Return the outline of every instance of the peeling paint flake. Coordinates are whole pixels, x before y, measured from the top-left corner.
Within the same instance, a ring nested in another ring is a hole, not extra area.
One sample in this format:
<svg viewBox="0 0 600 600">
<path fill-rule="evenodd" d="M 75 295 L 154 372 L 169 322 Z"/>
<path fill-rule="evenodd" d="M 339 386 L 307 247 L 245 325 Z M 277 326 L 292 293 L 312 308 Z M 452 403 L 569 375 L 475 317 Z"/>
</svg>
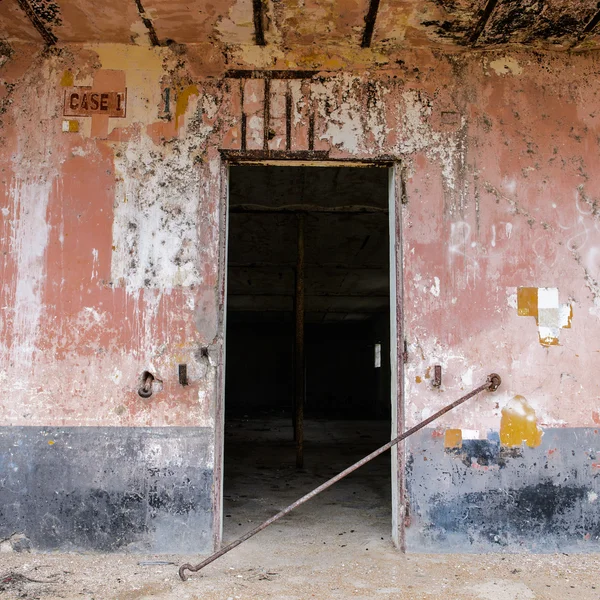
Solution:
<svg viewBox="0 0 600 600">
<path fill-rule="evenodd" d="M 523 68 L 519 64 L 515 58 L 511 57 L 503 57 L 490 62 L 489 65 L 494 71 L 498 75 L 521 75 L 523 72 Z"/>
</svg>

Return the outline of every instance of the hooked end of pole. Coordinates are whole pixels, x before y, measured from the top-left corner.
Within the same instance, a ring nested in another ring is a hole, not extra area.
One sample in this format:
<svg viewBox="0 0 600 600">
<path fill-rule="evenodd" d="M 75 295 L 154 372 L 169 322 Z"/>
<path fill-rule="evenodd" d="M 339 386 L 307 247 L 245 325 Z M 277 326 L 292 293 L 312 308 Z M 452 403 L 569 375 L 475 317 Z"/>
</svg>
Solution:
<svg viewBox="0 0 600 600">
<path fill-rule="evenodd" d="M 187 581 L 188 577 L 185 572 L 186 570 L 191 569 L 191 565 L 186 563 L 186 564 L 181 565 L 178 572 L 180 577 L 182 581 Z"/>
<path fill-rule="evenodd" d="M 488 376 L 487 381 L 489 385 L 488 387 L 488 391 L 492 392 L 497 390 L 501 384 L 501 378 L 498 374 L 494 373 L 493 373 Z"/>
</svg>

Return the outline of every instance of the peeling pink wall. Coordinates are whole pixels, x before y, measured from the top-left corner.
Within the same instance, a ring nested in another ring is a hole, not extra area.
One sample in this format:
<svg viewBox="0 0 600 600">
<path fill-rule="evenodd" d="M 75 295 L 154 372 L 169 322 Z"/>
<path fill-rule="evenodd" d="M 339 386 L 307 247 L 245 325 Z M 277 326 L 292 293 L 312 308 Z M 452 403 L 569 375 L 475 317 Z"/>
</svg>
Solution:
<svg viewBox="0 0 600 600">
<path fill-rule="evenodd" d="M 5 425 L 214 426 L 223 332 L 222 321 L 223 168 L 218 148 L 240 148 L 241 81 L 221 78 L 226 67 L 165 48 L 99 45 L 73 47 L 45 56 L 23 47 L 2 67 L 0 147 L 1 310 L 0 317 L 0 422 Z M 405 53 L 397 69 L 325 73 L 315 81 L 272 82 L 270 149 L 282 149 L 285 143 L 284 96 L 289 85 L 293 100 L 292 150 L 308 148 L 307 113 L 315 106 L 315 149 L 329 150 L 331 159 L 389 157 L 402 161 L 407 203 L 401 207 L 405 324 L 410 359 L 405 367 L 406 421 L 408 426 L 480 383 L 491 370 L 502 374 L 503 386 L 493 399 L 477 401 L 446 418 L 442 426 L 464 429 L 481 436 L 500 427 L 501 410 L 516 393 L 526 397 L 542 427 L 589 426 L 600 423 L 594 365 L 598 350 L 600 306 L 600 234 L 598 230 L 598 57 L 545 55 L 524 52 L 447 55 L 422 50 Z M 127 118 L 77 118 L 79 132 L 63 132 L 62 102 L 64 85 L 89 85 L 113 91 L 128 88 Z M 571 328 L 560 328 L 556 345 L 541 345 L 536 319 L 518 315 L 518 287 L 557 288 L 559 301 L 572 307 Z M 248 117 L 248 148 L 263 148 L 263 80 L 245 82 L 243 109 Z M 150 369 L 163 382 L 150 401 L 137 396 L 140 372 Z M 443 388 L 436 390 L 428 377 L 437 363 L 443 366 Z M 191 386 L 179 386 L 176 365 L 187 362 Z M 165 112 L 165 91 L 168 87 L 171 101 Z M 209 357 L 200 357 L 199 348 L 207 346 Z"/>
</svg>

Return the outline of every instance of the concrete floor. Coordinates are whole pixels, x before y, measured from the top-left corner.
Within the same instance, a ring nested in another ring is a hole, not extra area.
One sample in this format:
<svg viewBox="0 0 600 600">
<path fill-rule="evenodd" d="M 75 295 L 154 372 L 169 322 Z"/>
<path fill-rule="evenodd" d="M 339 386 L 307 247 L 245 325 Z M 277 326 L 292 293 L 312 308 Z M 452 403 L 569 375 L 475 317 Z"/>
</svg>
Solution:
<svg viewBox="0 0 600 600">
<path fill-rule="evenodd" d="M 184 562 L 196 562 L 202 557 L 76 554 L 0 554 L 0 599 L 127 600 L 296 600 L 315 599 L 488 600 L 600 600 L 600 572 L 597 555 L 402 555 L 394 549 L 390 540 L 390 495 L 389 458 L 381 457 L 229 553 L 184 583 L 177 576 L 178 566 Z M 233 421 L 228 426 L 226 471 L 225 540 L 231 540 L 385 441 L 388 435 L 386 424 L 313 422 L 307 426 L 306 470 L 296 473 L 290 423 L 278 420 Z M 350 447 L 343 442 L 355 438 Z M 265 444 L 255 445 L 260 438 Z"/>
<path fill-rule="evenodd" d="M 227 421 L 225 444 L 224 519 L 224 540 L 229 541 L 255 526 L 356 461 L 390 440 L 390 423 L 384 422 L 306 420 L 305 425 L 305 464 L 302 470 L 296 470 L 292 425 L 289 419 L 266 417 L 262 419 L 240 419 Z M 296 537 L 298 525 L 305 532 L 310 524 L 318 528 L 336 524 L 341 531 L 361 530 L 386 541 L 391 540 L 391 488 L 390 457 L 388 453 L 371 462 L 296 510 L 275 527 L 282 533 L 282 540 Z"/>
</svg>

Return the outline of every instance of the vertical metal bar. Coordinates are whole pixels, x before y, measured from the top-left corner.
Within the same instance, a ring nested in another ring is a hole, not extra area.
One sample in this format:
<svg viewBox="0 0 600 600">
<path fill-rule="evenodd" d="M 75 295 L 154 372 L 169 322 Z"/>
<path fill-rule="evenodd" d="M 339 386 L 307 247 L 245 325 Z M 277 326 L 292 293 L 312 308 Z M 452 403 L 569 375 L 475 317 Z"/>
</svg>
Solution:
<svg viewBox="0 0 600 600">
<path fill-rule="evenodd" d="M 253 0 L 252 4 L 253 6 L 253 15 L 255 34 L 255 44 L 261 46 L 265 46 L 266 42 L 264 36 L 263 11 L 263 0 Z"/>
<path fill-rule="evenodd" d="M 264 98 L 263 109 L 264 107 L 263 116 L 263 149 L 268 150 L 269 137 L 270 131 L 270 79 L 267 77 L 265 77 L 264 82 Z"/>
<path fill-rule="evenodd" d="M 240 81 L 241 108 L 241 150 L 246 152 L 247 146 L 247 120 L 246 115 L 244 110 L 245 90 L 245 79 L 241 78 Z"/>
<path fill-rule="evenodd" d="M 361 43 L 361 48 L 366 48 L 370 47 L 372 40 L 377 14 L 379 8 L 380 0 L 371 0 L 370 3 L 367 15 L 365 17 L 365 28 L 363 33 L 363 37 Z"/>
<path fill-rule="evenodd" d="M 305 367 L 305 346 L 304 342 L 305 310 L 305 217 L 302 213 L 298 218 L 297 256 L 295 302 L 295 420 L 296 468 L 303 468 L 304 460 L 304 411 L 305 379 L 304 375 Z"/>
<path fill-rule="evenodd" d="M 289 151 L 291 150 L 292 124 L 292 93 L 288 82 L 286 93 L 286 150 Z"/>
</svg>

